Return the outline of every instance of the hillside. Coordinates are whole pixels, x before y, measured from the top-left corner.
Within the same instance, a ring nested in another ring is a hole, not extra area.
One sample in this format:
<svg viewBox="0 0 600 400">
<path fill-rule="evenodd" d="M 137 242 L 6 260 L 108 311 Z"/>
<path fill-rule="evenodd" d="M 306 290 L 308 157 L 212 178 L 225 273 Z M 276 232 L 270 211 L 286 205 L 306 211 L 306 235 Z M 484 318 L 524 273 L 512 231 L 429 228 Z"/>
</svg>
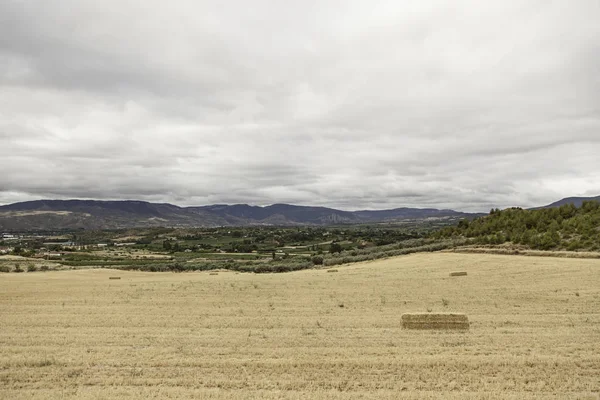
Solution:
<svg viewBox="0 0 600 400">
<path fill-rule="evenodd" d="M 446 210 L 407 208 L 388 210 L 356 211 L 352 212 L 323 207 L 314 207 L 278 204 L 263 207 L 244 204 L 228 205 L 214 205 L 195 207 L 182 207 L 165 203 L 152 203 L 141 201 L 52 200 L 39 200 L 0 206 L 0 230 L 8 231 L 39 230 L 110 229 L 165 226 L 170 227 L 200 227 L 266 225 L 289 226 L 349 224 L 426 220 L 432 218 L 451 221 L 463 218 L 472 218 L 479 215 Z"/>
<path fill-rule="evenodd" d="M 513 208 L 502 210 L 492 210 L 489 215 L 472 220 L 464 220 L 459 222 L 458 226 L 445 228 L 435 233 L 433 237 L 440 238 L 463 237 L 472 239 L 479 244 L 502 244 L 508 242 L 542 250 L 583 250 L 600 251 L 600 202 L 596 201 L 584 200 L 579 208 L 570 203 L 554 207 L 526 210 L 519 208 Z"/>
<path fill-rule="evenodd" d="M 221 225 L 225 222 L 210 213 L 202 212 L 190 212 L 180 207 L 169 204 L 150 203 L 141 201 L 104 201 L 82 200 L 39 200 L 8 205 L 0 207 L 0 229 L 7 230 L 93 229 L 111 229 L 131 227 L 170 226 L 214 226 Z"/>
<path fill-rule="evenodd" d="M 484 214 L 463 213 L 446 209 L 443 210 L 430 208 L 396 208 L 398 209 L 386 210 L 366 210 L 356 211 L 353 213 L 360 218 L 366 220 L 381 220 L 414 219 L 433 218 L 460 217 L 466 218 L 483 215 Z"/>
<path fill-rule="evenodd" d="M 188 210 L 194 210 L 209 212 L 220 217 L 233 224 L 263 223 L 268 224 L 272 222 L 275 224 L 279 221 L 285 224 L 311 224 L 324 225 L 336 223 L 356 223 L 361 222 L 360 218 L 351 212 L 322 207 L 315 207 L 299 206 L 284 204 L 276 204 L 263 207 L 244 204 L 238 204 L 236 205 L 214 205 L 199 207 L 187 207 Z"/>
</svg>

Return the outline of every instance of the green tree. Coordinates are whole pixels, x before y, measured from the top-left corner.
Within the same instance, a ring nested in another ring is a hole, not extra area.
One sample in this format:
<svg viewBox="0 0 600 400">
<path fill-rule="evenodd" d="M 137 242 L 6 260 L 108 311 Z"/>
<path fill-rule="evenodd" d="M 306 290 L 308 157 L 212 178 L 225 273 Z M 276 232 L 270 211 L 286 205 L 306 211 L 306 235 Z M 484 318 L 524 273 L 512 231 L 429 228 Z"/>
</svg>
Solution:
<svg viewBox="0 0 600 400">
<path fill-rule="evenodd" d="M 333 254 L 334 253 L 341 253 L 343 249 L 341 245 L 340 244 L 336 242 L 332 242 L 330 246 L 329 252 Z"/>
</svg>

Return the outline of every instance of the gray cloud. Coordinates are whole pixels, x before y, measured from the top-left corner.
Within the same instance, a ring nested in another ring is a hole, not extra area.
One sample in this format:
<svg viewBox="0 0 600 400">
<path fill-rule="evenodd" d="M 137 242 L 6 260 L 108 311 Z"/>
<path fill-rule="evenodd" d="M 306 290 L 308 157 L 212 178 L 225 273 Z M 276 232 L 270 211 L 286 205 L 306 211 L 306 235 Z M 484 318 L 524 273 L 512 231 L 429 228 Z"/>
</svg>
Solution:
<svg viewBox="0 0 600 400">
<path fill-rule="evenodd" d="M 341 1 L 272 2 L 200 1 L 95 2 L 88 0 L 30 2 L 11 0 L 0 2 L 0 203 L 41 198 L 141 199 L 191 205 L 244 202 L 259 204 L 286 202 L 354 209 L 411 206 L 444 207 L 483 212 L 492 207 L 540 205 L 568 195 L 599 195 L 600 103 L 600 7 L 596 1 L 455 2 Z"/>
</svg>

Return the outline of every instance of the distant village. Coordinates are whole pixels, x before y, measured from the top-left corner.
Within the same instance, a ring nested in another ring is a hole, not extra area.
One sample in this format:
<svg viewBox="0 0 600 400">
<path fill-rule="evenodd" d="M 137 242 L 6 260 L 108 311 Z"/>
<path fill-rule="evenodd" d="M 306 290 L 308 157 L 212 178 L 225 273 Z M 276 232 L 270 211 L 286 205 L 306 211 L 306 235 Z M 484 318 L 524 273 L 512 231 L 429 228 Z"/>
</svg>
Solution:
<svg viewBox="0 0 600 400">
<path fill-rule="evenodd" d="M 105 243 L 85 244 L 77 243 L 71 240 L 65 239 L 58 239 L 54 236 L 49 236 L 26 234 L 6 233 L 2 233 L 0 237 L 0 255 L 20 255 L 33 258 L 52 259 L 57 259 L 62 257 L 65 252 L 88 250 L 96 250 L 104 248 L 113 247 L 134 246 L 136 242 L 130 242 L 126 243 L 120 242 L 117 243 L 113 242 Z"/>
</svg>

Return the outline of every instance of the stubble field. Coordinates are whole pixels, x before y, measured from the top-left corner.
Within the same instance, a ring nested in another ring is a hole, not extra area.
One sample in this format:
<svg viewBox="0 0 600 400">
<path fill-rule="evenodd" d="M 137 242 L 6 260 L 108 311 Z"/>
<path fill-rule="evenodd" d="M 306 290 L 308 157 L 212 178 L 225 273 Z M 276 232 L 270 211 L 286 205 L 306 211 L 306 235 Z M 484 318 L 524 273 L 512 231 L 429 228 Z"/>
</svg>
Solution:
<svg viewBox="0 0 600 400">
<path fill-rule="evenodd" d="M 0 399 L 217 399 L 359 399 L 434 398 L 457 399 L 503 398 L 522 399 L 570 398 L 597 399 L 600 388 L 600 260 L 470 254 L 420 254 L 335 268 L 339 271 L 311 270 L 284 274 L 192 273 L 150 273 L 90 270 L 0 275 Z M 472 323 L 469 332 L 417 331 L 403 330 L 399 324 L 402 312 L 465 312 Z M 468 271 L 468 276 L 448 277 L 452 271 Z"/>
</svg>

